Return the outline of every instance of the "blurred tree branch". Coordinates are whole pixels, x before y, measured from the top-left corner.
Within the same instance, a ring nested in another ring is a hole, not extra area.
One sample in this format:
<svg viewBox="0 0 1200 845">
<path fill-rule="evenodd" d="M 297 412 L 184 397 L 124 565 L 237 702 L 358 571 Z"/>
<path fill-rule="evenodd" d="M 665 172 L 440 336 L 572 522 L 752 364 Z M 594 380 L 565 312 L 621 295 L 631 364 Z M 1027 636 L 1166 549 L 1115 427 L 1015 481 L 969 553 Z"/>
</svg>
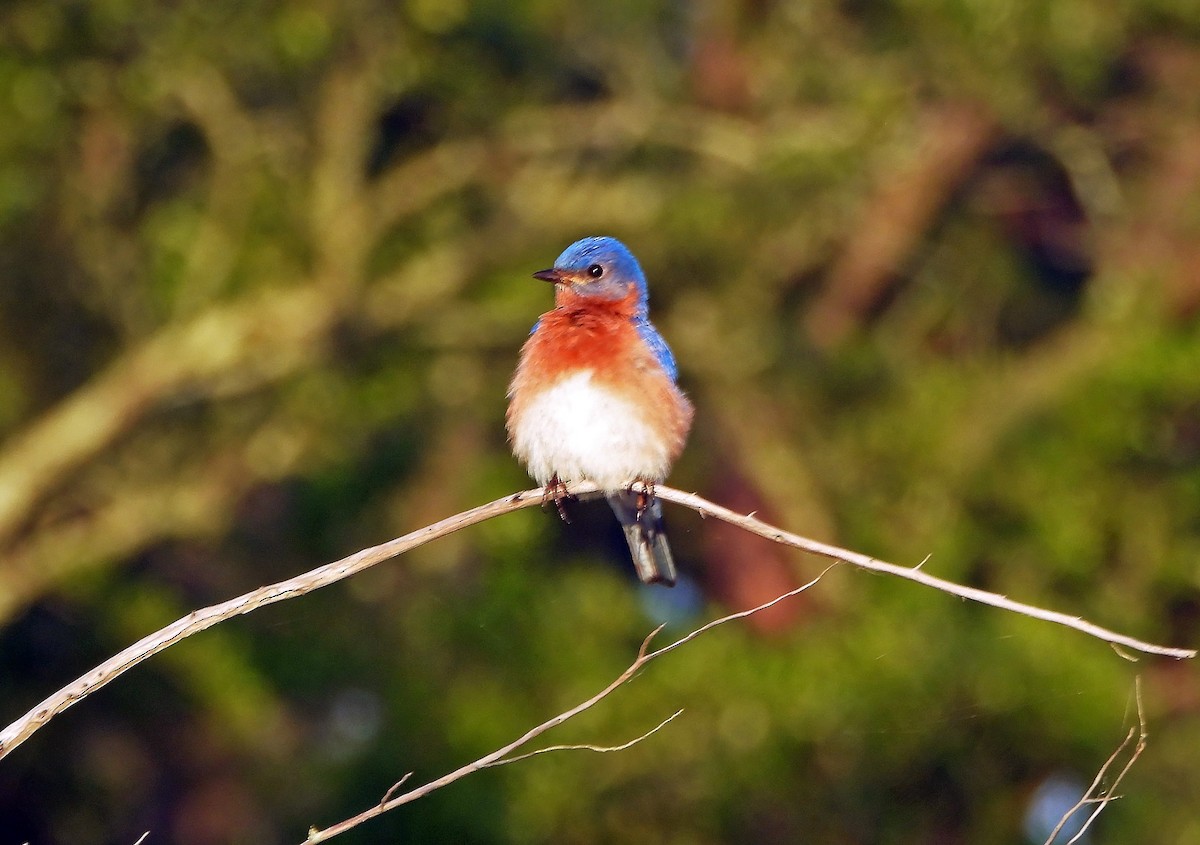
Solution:
<svg viewBox="0 0 1200 845">
<path fill-rule="evenodd" d="M 938 216 L 996 139 L 999 129 L 995 119 L 976 104 L 946 104 L 933 109 L 921 120 L 921 139 L 913 161 L 899 168 L 888 167 L 842 252 L 828 272 L 822 292 L 804 318 L 808 333 L 820 348 L 830 348 L 844 341 L 886 297 L 890 286 L 903 276 L 903 266 L 930 230 Z"/>
<path fill-rule="evenodd" d="M 8 441 L 0 459 L 0 547 L 8 545 L 41 501 L 74 470 L 96 456 L 123 435 L 149 410 L 182 395 L 197 392 L 210 396 L 248 391 L 296 370 L 320 354 L 334 317 L 327 298 L 317 289 L 302 288 L 285 291 L 270 291 L 250 301 L 215 309 L 188 323 L 172 326 L 115 361 L 107 370 Z"/>
</svg>

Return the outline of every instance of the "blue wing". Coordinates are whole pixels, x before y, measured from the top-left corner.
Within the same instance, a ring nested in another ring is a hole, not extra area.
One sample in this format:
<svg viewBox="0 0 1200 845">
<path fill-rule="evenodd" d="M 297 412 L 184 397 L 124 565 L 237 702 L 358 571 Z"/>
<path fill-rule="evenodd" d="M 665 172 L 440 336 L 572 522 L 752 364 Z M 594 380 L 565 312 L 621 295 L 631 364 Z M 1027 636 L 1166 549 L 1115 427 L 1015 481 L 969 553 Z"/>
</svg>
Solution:
<svg viewBox="0 0 1200 845">
<path fill-rule="evenodd" d="M 647 344 L 660 364 L 673 382 L 677 381 L 678 374 L 675 359 L 667 343 L 649 321 L 643 317 L 635 317 L 633 321 L 641 339 Z"/>
</svg>

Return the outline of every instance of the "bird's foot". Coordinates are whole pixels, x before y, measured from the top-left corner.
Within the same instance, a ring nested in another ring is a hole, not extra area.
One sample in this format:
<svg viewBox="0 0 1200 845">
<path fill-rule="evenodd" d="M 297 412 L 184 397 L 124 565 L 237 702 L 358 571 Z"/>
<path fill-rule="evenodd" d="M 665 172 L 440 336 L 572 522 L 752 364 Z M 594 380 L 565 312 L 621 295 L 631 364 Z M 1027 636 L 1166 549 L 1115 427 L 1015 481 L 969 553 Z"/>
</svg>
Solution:
<svg viewBox="0 0 1200 845">
<path fill-rule="evenodd" d="M 565 522 L 570 522 L 563 503 L 568 499 L 573 498 L 567 491 L 567 486 L 555 473 L 544 487 L 542 504 L 544 508 L 548 501 L 553 500 L 559 516 Z"/>
<path fill-rule="evenodd" d="M 649 507 L 653 501 L 654 497 L 654 482 L 650 481 L 641 481 L 642 488 L 636 492 L 636 508 L 637 520 L 640 522 L 644 513 Z M 630 493 L 634 492 L 631 484 Z"/>
</svg>

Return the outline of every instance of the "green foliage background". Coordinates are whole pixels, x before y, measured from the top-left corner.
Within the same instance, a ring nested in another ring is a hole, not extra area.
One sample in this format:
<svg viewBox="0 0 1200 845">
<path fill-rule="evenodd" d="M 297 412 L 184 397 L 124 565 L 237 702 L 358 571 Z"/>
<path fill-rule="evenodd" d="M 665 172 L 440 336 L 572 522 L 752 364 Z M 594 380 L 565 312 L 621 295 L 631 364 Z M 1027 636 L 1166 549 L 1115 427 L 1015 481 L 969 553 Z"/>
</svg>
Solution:
<svg viewBox="0 0 1200 845">
<path fill-rule="evenodd" d="M 1195 647 L 1200 631 L 1200 6 L 1183 0 L 729 1 L 574 4 L 563 2 L 35 2 L 0 6 L 0 703 L 4 723 L 131 641 L 184 614 L 529 485 L 503 441 L 504 391 L 520 344 L 550 294 L 528 276 L 583 234 L 616 234 L 635 250 L 651 278 L 652 307 L 698 409 L 696 430 L 671 482 L 803 533 L 1002 593 L 1154 640 Z M 554 741 L 620 743 L 684 706 L 669 728 L 622 754 L 561 753 L 481 773 L 347 835 L 344 841 L 1013 843 L 1039 785 L 1058 778 L 1086 785 L 1131 725 L 1134 676 L 1144 684 L 1150 744 L 1093 830 L 1092 842 L 1200 842 L 1200 677 L 1194 664 L 1122 657 L 1090 638 L 889 580 L 840 569 L 778 615 L 711 633 L 652 666 L 621 692 L 561 731 Z M 174 647 L 71 710 L 0 762 L 0 843 L 195 843 L 289 843 L 372 804 L 406 771 L 425 781 L 486 753 L 602 687 L 626 666 L 663 600 L 639 591 L 603 506 L 578 505 L 571 526 L 537 510 L 495 519 L 314 595 L 239 618 Z M 824 566 L 671 510 L 673 546 L 703 600 L 682 606 L 676 632 L 782 592 Z"/>
</svg>

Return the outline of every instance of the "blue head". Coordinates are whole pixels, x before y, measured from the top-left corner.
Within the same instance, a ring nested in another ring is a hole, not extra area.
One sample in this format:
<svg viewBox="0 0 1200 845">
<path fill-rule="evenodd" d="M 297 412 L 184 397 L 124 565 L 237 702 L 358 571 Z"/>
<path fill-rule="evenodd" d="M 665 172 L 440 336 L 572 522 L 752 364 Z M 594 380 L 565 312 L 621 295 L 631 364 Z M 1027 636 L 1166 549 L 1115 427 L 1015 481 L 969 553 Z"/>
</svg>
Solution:
<svg viewBox="0 0 1200 845">
<path fill-rule="evenodd" d="M 615 300 L 625 298 L 632 290 L 636 290 L 639 310 L 646 310 L 648 295 L 646 279 L 635 257 L 621 242 L 611 237 L 588 237 L 575 242 L 560 254 L 552 268 L 533 274 L 535 278 L 567 286 L 576 294 Z"/>
</svg>

